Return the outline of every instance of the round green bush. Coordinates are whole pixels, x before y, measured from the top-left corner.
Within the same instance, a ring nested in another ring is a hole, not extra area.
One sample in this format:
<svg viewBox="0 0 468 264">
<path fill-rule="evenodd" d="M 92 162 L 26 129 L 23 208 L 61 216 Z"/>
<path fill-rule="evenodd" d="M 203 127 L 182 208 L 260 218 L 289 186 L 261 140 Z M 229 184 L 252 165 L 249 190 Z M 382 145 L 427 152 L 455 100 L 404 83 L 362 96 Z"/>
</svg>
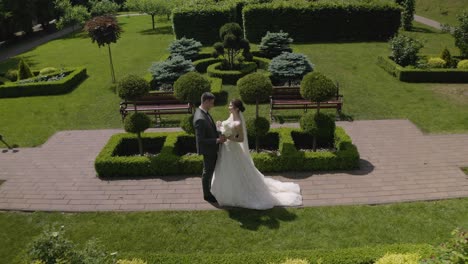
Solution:
<svg viewBox="0 0 468 264">
<path fill-rule="evenodd" d="M 13 82 L 17 81 L 18 77 L 18 70 L 14 69 L 11 69 L 7 71 L 5 75 L 6 78 Z"/>
<path fill-rule="evenodd" d="M 436 57 L 432 58 L 429 58 L 428 62 L 428 66 L 431 68 L 443 68 L 445 67 L 447 62 L 444 60 L 440 58 Z"/>
<path fill-rule="evenodd" d="M 195 72 L 190 72 L 181 76 L 174 84 L 174 94 L 176 98 L 182 101 L 191 103 L 194 105 L 200 103 L 201 95 L 205 92 L 210 92 L 211 89 L 209 80 L 199 73 Z"/>
<path fill-rule="evenodd" d="M 462 61 L 458 62 L 457 67 L 459 69 L 467 69 L 468 71 L 468 60 L 460 60 Z"/>
<path fill-rule="evenodd" d="M 195 134 L 195 130 L 193 126 L 193 115 L 188 115 L 190 116 L 185 116 L 180 122 L 180 126 L 186 133 L 191 135 Z"/>
<path fill-rule="evenodd" d="M 334 116 L 321 113 L 306 113 L 301 117 L 300 122 L 300 126 L 303 131 L 318 137 L 322 138 L 333 139 L 335 130 L 336 126 Z"/>
<path fill-rule="evenodd" d="M 124 121 L 124 128 L 126 132 L 133 133 L 140 133 L 144 131 L 149 128 L 151 124 L 151 120 L 150 119 L 147 115 L 143 113 L 135 112 L 126 117 Z"/>
<path fill-rule="evenodd" d="M 118 82 L 117 87 L 118 96 L 123 99 L 128 100 L 133 100 L 144 95 L 148 93 L 150 88 L 148 82 L 144 79 L 138 76 L 134 75 L 128 75 L 124 77 Z"/>
<path fill-rule="evenodd" d="M 226 35 L 233 35 L 233 37 L 242 37 L 243 33 L 242 34 L 242 29 L 239 24 L 235 23 L 227 23 L 222 26 L 219 31 L 220 37 L 223 41 L 224 40 Z"/>
<path fill-rule="evenodd" d="M 248 136 L 253 137 L 259 136 L 259 137 L 263 136 L 267 134 L 270 128 L 270 123 L 266 118 L 262 117 L 257 117 L 259 118 L 252 118 L 247 120 L 246 123 L 247 130 Z"/>
<path fill-rule="evenodd" d="M 337 91 L 337 86 L 333 82 L 333 81 L 324 75 L 318 72 L 311 72 L 304 76 L 300 86 L 300 92 L 303 98 L 308 99 L 315 102 L 322 102 L 327 100 L 336 95 Z"/>
<path fill-rule="evenodd" d="M 240 96 L 243 101 L 248 104 L 254 104 L 258 101 L 260 103 L 267 102 L 269 101 L 269 97 L 272 93 L 272 85 L 271 81 L 268 77 L 263 74 L 259 73 L 253 73 L 245 76 L 238 80 L 237 85 L 239 90 Z"/>
<path fill-rule="evenodd" d="M 46 75 L 51 74 L 59 71 L 57 70 L 59 69 L 52 67 L 48 67 L 41 69 L 39 73 L 39 75 Z"/>
</svg>

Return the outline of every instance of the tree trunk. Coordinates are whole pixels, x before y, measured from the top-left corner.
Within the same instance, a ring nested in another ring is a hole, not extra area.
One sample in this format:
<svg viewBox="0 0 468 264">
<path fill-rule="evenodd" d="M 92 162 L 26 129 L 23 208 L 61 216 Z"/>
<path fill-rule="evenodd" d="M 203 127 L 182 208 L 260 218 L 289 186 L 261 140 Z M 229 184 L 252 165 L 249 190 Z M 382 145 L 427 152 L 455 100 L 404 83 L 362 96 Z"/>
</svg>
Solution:
<svg viewBox="0 0 468 264">
<path fill-rule="evenodd" d="M 152 29 L 155 30 L 155 18 L 154 20 L 155 15 L 153 14 L 151 15 L 152 19 Z"/>
<path fill-rule="evenodd" d="M 137 133 L 138 140 L 139 150 L 140 156 L 143 156 L 143 149 L 142 142 L 141 133 L 139 133 L 141 132 Z"/>
<path fill-rule="evenodd" d="M 108 44 L 108 50 L 109 54 L 110 64 L 111 73 L 112 83 L 115 83 L 116 82 L 114 69 L 113 64 L 111 51 L 110 44 Z"/>
<path fill-rule="evenodd" d="M 316 147 L 317 144 L 316 139 L 316 137 L 318 136 L 314 135 L 313 138 L 313 151 L 316 152 L 317 145 Z"/>
<path fill-rule="evenodd" d="M 259 150 L 259 137 L 257 129 L 256 123 L 255 121 L 256 139 L 255 137 L 256 143 L 256 151 L 258 154 Z M 259 103 L 257 98 L 256 101 L 256 121 L 259 117 Z"/>
<path fill-rule="evenodd" d="M 319 114 L 320 108 L 320 102 L 317 102 L 317 114 Z"/>
</svg>

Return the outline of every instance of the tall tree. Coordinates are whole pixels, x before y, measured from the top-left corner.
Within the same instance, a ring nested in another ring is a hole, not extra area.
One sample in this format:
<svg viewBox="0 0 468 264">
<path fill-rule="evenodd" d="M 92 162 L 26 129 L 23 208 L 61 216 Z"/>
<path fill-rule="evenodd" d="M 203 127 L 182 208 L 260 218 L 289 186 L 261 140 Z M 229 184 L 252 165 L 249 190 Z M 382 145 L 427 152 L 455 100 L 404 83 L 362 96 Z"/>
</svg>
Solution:
<svg viewBox="0 0 468 264">
<path fill-rule="evenodd" d="M 72 6 L 69 0 L 55 0 L 55 5 L 57 9 L 63 14 L 57 23 L 57 27 L 60 29 L 67 26 L 73 26 L 77 25 L 81 26 L 90 18 L 90 14 L 85 6 L 79 5 Z"/>
<path fill-rule="evenodd" d="M 152 25 L 153 31 L 155 28 L 155 15 L 165 15 L 169 16 L 172 9 L 172 5 L 170 0 L 127 0 L 126 7 L 130 10 L 136 11 L 150 15 L 151 15 L 152 19 Z"/>
</svg>

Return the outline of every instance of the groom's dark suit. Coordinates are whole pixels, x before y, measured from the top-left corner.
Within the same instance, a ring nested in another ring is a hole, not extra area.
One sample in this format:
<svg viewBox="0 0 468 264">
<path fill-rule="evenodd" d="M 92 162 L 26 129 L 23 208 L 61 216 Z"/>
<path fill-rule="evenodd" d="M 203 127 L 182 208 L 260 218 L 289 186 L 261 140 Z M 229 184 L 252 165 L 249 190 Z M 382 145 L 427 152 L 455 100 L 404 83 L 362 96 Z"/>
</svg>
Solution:
<svg viewBox="0 0 468 264">
<path fill-rule="evenodd" d="M 197 153 L 203 155 L 204 165 L 202 177 L 202 182 L 204 197 L 206 199 L 213 201 L 215 200 L 214 196 L 210 193 L 212 179 L 217 159 L 218 152 L 219 146 L 217 143 L 218 134 L 215 123 L 209 113 L 197 108 L 194 116 L 193 123 L 195 130 L 196 135 L 196 139 Z"/>
</svg>

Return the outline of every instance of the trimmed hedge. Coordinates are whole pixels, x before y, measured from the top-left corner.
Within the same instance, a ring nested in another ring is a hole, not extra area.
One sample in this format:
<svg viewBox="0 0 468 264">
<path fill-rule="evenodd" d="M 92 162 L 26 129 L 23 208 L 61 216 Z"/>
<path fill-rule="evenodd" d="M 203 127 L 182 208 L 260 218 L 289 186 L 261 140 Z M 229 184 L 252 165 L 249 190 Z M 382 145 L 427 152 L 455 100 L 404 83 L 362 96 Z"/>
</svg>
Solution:
<svg viewBox="0 0 468 264">
<path fill-rule="evenodd" d="M 156 176 L 192 174 L 199 175 L 202 170 L 202 156 L 198 155 L 176 156 L 176 145 L 179 137 L 182 138 L 188 135 L 182 132 L 174 133 L 146 133 L 142 134 L 142 138 L 160 138 L 164 137 L 166 139 L 159 155 L 150 157 L 139 157 L 141 156 L 130 157 L 116 156 L 116 151 L 123 142 L 136 137 L 130 134 L 117 134 L 111 137 L 106 145 L 97 157 L 95 161 L 95 168 L 98 175 L 102 177 L 133 177 Z M 279 156 L 269 153 L 253 153 L 253 159 L 258 169 L 263 172 L 329 170 L 347 170 L 359 168 L 359 154 L 356 147 L 342 128 L 337 127 L 335 133 L 335 142 L 336 152 L 302 152 L 297 150 L 291 135 L 292 131 L 301 131 L 297 129 L 288 128 L 274 129 L 269 132 L 279 134 Z"/>
<path fill-rule="evenodd" d="M 227 23 L 236 21 L 236 7 L 233 3 L 228 5 L 220 5 L 188 6 L 175 9 L 172 14 L 172 18 L 174 33 L 177 39 L 184 37 L 189 38 L 193 38 L 205 45 L 213 45 L 219 38 L 219 28 Z"/>
<path fill-rule="evenodd" d="M 260 69 L 267 71 L 268 71 L 271 60 L 267 58 L 253 56 L 253 61 L 257 63 L 257 68 Z"/>
<path fill-rule="evenodd" d="M 220 66 L 221 68 L 222 62 L 218 62 L 218 63 L 211 64 L 211 65 L 207 67 L 207 72 L 210 77 L 222 78 L 223 84 L 236 84 L 237 80 L 250 73 L 254 72 L 257 68 L 257 64 L 254 62 L 244 62 L 241 70 L 219 70 Z"/>
<path fill-rule="evenodd" d="M 169 253 L 163 254 L 156 254 L 136 256 L 146 260 L 149 263 L 158 263 L 175 264 L 182 263 L 205 264 L 217 263 L 218 264 L 235 264 L 280 263 L 288 258 L 304 259 L 312 263 L 335 264 L 372 264 L 387 253 L 419 253 L 423 258 L 430 257 L 434 250 L 432 246 L 427 244 L 392 244 L 390 245 L 382 245 L 370 247 L 345 248 L 335 249 L 296 250 L 280 251 L 252 252 L 217 254 L 209 253 L 187 254 L 173 254 Z M 317 262 L 320 258 L 321 262 Z"/>
<path fill-rule="evenodd" d="M 379 56 L 377 59 L 377 64 L 386 71 L 396 78 L 401 81 L 408 82 L 416 82 L 439 83 L 468 83 L 468 70 L 460 69 L 452 69 L 448 68 L 436 69 L 408 69 L 401 66 L 394 62 L 391 58 Z"/>
<path fill-rule="evenodd" d="M 14 97 L 33 96 L 53 95 L 66 93 L 72 90 L 83 80 L 87 77 L 86 68 L 82 67 L 76 67 L 78 68 L 65 69 L 65 73 L 69 73 L 66 77 L 60 80 L 56 81 L 44 82 L 30 83 L 20 84 L 16 82 L 6 83 L 0 86 L 0 98 Z"/>
<path fill-rule="evenodd" d="M 209 66 L 215 63 L 222 62 L 222 59 L 220 58 L 204 58 L 206 59 L 202 59 L 194 61 L 193 64 L 196 70 L 197 71 L 201 73 L 206 73 L 207 71 L 208 66 Z"/>
<path fill-rule="evenodd" d="M 286 3 L 273 3 L 248 5 L 243 8 L 243 26 L 247 40 L 258 43 L 267 31 L 274 32 L 278 32 L 282 30 L 289 33 L 291 38 L 296 42 L 332 41 L 343 40 L 361 41 L 376 40 L 386 40 L 395 34 L 400 27 L 401 9 L 397 4 L 390 0 L 386 1 L 382 0 L 369 2 L 363 1 L 313 2 L 309 4 Z"/>
</svg>

